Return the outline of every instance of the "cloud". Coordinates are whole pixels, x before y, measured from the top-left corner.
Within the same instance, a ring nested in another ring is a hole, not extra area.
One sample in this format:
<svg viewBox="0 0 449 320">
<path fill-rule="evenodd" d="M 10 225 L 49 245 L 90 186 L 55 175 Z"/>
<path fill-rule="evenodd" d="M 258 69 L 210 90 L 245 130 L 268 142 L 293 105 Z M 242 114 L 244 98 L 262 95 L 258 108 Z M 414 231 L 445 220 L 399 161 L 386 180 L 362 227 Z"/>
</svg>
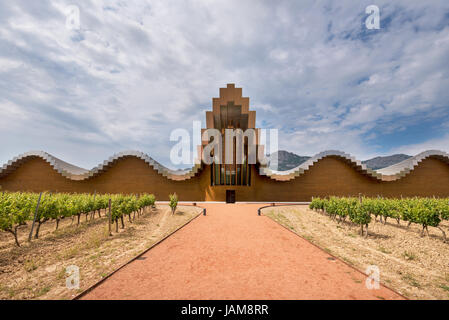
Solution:
<svg viewBox="0 0 449 320">
<path fill-rule="evenodd" d="M 449 152 L 449 134 L 446 135 L 425 141 L 425 142 L 415 144 L 405 145 L 392 149 L 392 152 L 397 153 L 403 153 L 411 155 L 415 155 L 421 152 L 428 150 L 438 150 L 442 151 Z"/>
<path fill-rule="evenodd" d="M 365 30 L 365 8 L 371 1 L 288 1 L 277 3 L 266 1 L 220 1 L 194 0 L 181 3 L 174 0 L 124 2 L 120 1 L 47 1 L 36 3 L 27 1 L 1 2 L 0 7 L 0 77 L 1 143 L 0 164 L 29 149 L 42 149 L 75 164 L 90 168 L 114 153 L 127 149 L 138 149 L 169 166 L 170 132 L 177 128 L 191 129 L 193 119 L 205 122 L 205 111 L 211 109 L 211 100 L 226 83 L 236 83 L 251 100 L 251 108 L 257 111 L 257 126 L 280 129 L 280 147 L 304 155 L 310 155 L 328 149 L 339 149 L 363 158 L 410 146 L 410 141 L 400 138 L 421 122 L 428 124 L 428 135 L 415 138 L 417 147 L 447 146 L 438 138 L 449 120 L 449 66 L 446 61 L 449 51 L 449 3 L 445 1 L 376 1 L 381 10 L 381 30 Z M 70 4 L 80 7 L 80 31 L 65 28 L 66 9 Z"/>
</svg>

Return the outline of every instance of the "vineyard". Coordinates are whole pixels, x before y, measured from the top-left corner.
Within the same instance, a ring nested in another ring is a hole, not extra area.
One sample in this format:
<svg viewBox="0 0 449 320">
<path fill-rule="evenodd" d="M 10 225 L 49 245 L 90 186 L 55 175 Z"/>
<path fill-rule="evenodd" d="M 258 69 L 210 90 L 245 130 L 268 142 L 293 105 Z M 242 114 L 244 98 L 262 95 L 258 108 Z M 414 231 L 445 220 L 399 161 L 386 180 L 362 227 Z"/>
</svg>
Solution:
<svg viewBox="0 0 449 320">
<path fill-rule="evenodd" d="M 362 236 L 365 228 L 365 236 L 368 237 L 368 225 L 374 216 L 376 222 L 378 217 L 381 223 L 386 224 L 388 218 L 394 219 L 399 224 L 401 220 L 408 222 L 408 227 L 413 223 L 422 226 L 421 236 L 424 236 L 425 230 L 429 235 L 428 226 L 438 228 L 442 233 L 444 241 L 446 243 L 446 233 L 440 225 L 441 221 L 445 220 L 449 220 L 449 199 L 423 198 L 388 199 L 380 198 L 367 198 L 363 197 L 357 198 L 349 198 L 332 197 L 328 198 L 313 198 L 309 207 L 314 210 L 323 212 L 327 214 L 333 219 L 338 219 L 339 222 L 348 219 L 355 224 L 360 225 Z"/>
<path fill-rule="evenodd" d="M 144 194 L 139 196 L 115 194 L 111 195 L 72 194 L 56 193 L 58 194 L 44 193 L 40 194 L 32 193 L 11 193 L 7 192 L 0 195 L 0 230 L 11 233 L 14 237 L 16 245 L 20 246 L 18 238 L 18 228 L 29 223 L 33 225 L 29 237 L 30 242 L 34 232 L 34 238 L 38 238 L 41 225 L 47 222 L 55 221 L 55 229 L 58 229 L 59 223 L 62 219 L 71 218 L 73 224 L 75 219 L 78 226 L 82 215 L 84 215 L 86 221 L 95 219 L 97 213 L 101 218 L 101 210 L 109 208 L 110 204 L 110 219 L 111 223 L 115 223 L 116 233 L 118 230 L 119 219 L 124 229 L 124 216 L 128 216 L 130 222 L 134 219 L 136 214 L 140 215 L 145 207 L 155 205 L 155 195 Z"/>
</svg>

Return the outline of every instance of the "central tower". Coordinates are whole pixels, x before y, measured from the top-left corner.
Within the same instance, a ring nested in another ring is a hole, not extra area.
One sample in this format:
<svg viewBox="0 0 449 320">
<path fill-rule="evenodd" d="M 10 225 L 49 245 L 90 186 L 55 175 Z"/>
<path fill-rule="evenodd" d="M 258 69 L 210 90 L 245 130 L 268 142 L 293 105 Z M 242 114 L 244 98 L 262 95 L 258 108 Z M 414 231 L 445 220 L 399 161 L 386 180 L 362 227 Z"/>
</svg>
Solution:
<svg viewBox="0 0 449 320">
<path fill-rule="evenodd" d="M 245 132 L 248 129 L 254 129 L 255 135 L 257 152 L 263 152 L 263 146 L 259 146 L 259 130 L 255 129 L 256 115 L 256 111 L 249 111 L 249 97 L 242 97 L 242 88 L 236 88 L 234 84 L 227 84 L 227 88 L 220 88 L 219 94 L 219 98 L 213 98 L 213 107 L 212 111 L 206 111 L 206 129 L 203 129 L 202 133 L 207 129 L 216 129 L 222 134 L 222 160 L 220 164 L 214 163 L 211 166 L 211 175 L 210 180 L 212 186 L 224 185 L 251 186 L 251 166 L 256 164 L 248 164 L 248 137 L 243 137 L 243 163 L 239 164 L 236 160 L 236 138 L 232 136 L 233 160 L 231 164 L 225 162 L 226 156 L 226 138 L 225 129 L 240 129 Z M 207 145 L 208 141 L 204 141 L 202 146 Z"/>
</svg>

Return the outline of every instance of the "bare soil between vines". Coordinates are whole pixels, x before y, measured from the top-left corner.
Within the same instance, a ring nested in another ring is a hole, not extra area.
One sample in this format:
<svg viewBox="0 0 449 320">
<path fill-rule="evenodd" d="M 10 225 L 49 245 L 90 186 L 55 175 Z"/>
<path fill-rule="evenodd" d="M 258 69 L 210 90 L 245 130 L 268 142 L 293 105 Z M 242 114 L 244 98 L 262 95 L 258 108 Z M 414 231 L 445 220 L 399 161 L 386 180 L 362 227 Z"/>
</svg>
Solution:
<svg viewBox="0 0 449 320">
<path fill-rule="evenodd" d="M 299 206 L 286 206 L 262 209 L 263 214 L 269 217 L 332 254 L 340 258 L 351 265 L 364 272 L 369 265 L 377 265 L 380 270 L 380 281 L 410 299 L 449 299 L 449 243 L 444 243 L 440 230 L 429 227 L 430 236 L 420 237 L 421 227 L 417 225 L 411 225 L 409 229 L 406 222 L 401 221 L 399 225 L 393 220 L 388 220 L 385 225 L 373 220 L 369 225 L 369 238 L 360 237 L 360 227 L 349 223 L 339 223 L 323 213 L 316 212 L 303 205 Z M 448 234 L 449 225 L 446 221 L 441 224 Z"/>
<path fill-rule="evenodd" d="M 31 243 L 26 241 L 31 228 L 31 223 L 19 229 L 19 239 L 22 247 L 16 247 L 12 235 L 5 232 L 0 232 L 0 299 L 71 299 L 97 282 L 133 258 L 201 213 L 201 209 L 189 206 L 179 206 L 175 216 L 171 214 L 170 208 L 166 205 L 158 205 L 153 209 L 146 207 L 144 214 L 137 218 L 131 224 L 124 216 L 125 226 L 122 230 L 119 222 L 119 232 L 115 233 L 115 225 L 112 226 L 113 236 L 108 236 L 108 225 L 104 210 L 100 219 L 97 214 L 94 220 L 85 221 L 85 216 L 81 216 L 81 224 L 76 227 L 76 218 L 72 225 L 71 218 L 62 220 L 56 232 L 54 222 L 47 222 L 41 226 L 39 239 L 33 239 Z M 79 266 L 80 273 L 80 289 L 67 289 L 66 284 L 66 268 L 71 265 Z"/>
</svg>

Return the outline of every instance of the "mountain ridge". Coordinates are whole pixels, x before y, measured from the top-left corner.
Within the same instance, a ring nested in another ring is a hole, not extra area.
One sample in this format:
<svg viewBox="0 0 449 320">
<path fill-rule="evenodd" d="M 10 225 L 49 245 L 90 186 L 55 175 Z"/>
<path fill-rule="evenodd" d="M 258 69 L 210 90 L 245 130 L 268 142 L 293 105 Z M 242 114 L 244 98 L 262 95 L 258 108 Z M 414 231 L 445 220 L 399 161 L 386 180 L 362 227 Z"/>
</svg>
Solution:
<svg viewBox="0 0 449 320">
<path fill-rule="evenodd" d="M 278 156 L 278 171 L 284 171 L 292 169 L 298 166 L 306 161 L 312 157 L 308 156 L 300 156 L 292 152 L 284 150 L 280 150 L 277 152 Z M 411 156 L 404 154 L 394 154 L 389 156 L 380 156 L 368 159 L 361 162 L 369 168 L 375 170 L 381 169 L 398 163 L 410 158 Z"/>
</svg>

